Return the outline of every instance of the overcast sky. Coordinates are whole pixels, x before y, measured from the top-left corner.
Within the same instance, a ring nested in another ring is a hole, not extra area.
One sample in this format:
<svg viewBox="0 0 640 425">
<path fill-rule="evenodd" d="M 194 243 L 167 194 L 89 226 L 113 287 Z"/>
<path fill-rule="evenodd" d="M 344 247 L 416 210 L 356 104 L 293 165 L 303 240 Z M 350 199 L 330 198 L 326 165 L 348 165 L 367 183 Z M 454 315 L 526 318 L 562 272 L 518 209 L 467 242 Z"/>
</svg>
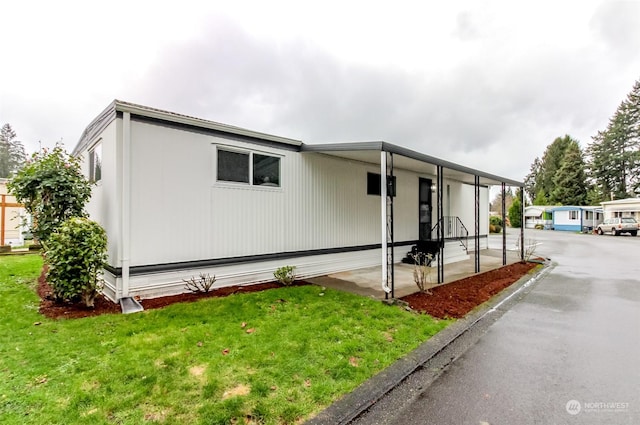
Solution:
<svg viewBox="0 0 640 425">
<path fill-rule="evenodd" d="M 0 46 L 0 125 L 9 122 L 29 153 L 60 140 L 71 151 L 84 129 L 114 98 L 313 143 L 382 140 L 501 176 L 523 180 L 532 162 L 556 137 L 569 134 L 586 146 L 597 131 L 602 129 L 640 75 L 640 0 L 618 1 L 587 0 L 571 1 L 350 1 L 159 1 L 113 0 L 106 2 L 32 1 L 3 1 Z"/>
</svg>

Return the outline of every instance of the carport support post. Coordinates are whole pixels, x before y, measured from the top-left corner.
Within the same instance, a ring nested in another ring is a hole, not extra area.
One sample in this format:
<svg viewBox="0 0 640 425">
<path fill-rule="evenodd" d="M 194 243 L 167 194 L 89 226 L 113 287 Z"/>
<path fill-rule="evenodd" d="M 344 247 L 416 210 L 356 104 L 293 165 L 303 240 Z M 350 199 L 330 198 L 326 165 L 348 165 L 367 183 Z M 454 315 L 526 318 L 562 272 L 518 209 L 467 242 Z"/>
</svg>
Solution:
<svg viewBox="0 0 640 425">
<path fill-rule="evenodd" d="M 381 255 L 382 277 L 381 275 L 382 288 L 385 293 L 385 299 L 388 299 L 390 290 L 388 286 L 388 254 L 387 231 L 387 155 L 384 149 L 381 153 L 380 161 L 381 175 L 381 197 L 380 195 L 381 203 Z"/>
<path fill-rule="evenodd" d="M 505 184 L 503 181 L 501 185 L 502 190 L 501 203 L 502 203 L 501 207 L 502 221 L 502 262 L 503 266 L 507 264 L 507 260 L 506 255 L 507 255 L 506 248 L 506 202 L 505 197 L 506 193 L 505 188 Z"/>
<path fill-rule="evenodd" d="M 520 190 L 521 213 L 520 241 L 521 239 L 520 247 L 521 261 L 524 261 L 525 255 L 524 256 L 525 249 L 524 247 L 525 243 L 524 236 L 525 218 L 524 214 L 525 209 L 524 196 L 524 188 L 521 187 Z"/>
<path fill-rule="evenodd" d="M 437 167 L 437 183 L 436 187 L 437 195 L 437 225 L 436 223 L 438 246 L 438 253 L 437 268 L 438 276 L 437 283 L 444 283 L 444 231 L 443 208 L 443 166 L 439 165 Z"/>
<path fill-rule="evenodd" d="M 474 256 L 475 274 L 480 272 L 480 209 L 480 177 L 476 175 L 474 178 L 475 207 L 474 216 L 475 231 L 474 240 L 474 247 L 475 249 Z"/>
</svg>

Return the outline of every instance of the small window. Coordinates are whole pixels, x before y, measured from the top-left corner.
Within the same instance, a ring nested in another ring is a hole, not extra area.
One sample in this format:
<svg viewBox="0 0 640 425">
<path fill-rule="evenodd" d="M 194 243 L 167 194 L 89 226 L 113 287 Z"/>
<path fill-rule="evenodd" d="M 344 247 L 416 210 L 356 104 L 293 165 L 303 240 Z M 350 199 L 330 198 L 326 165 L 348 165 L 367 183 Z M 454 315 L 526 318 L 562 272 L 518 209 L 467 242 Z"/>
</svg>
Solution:
<svg viewBox="0 0 640 425">
<path fill-rule="evenodd" d="M 102 164 L 101 166 L 102 158 L 102 152 L 101 143 L 98 143 L 89 153 L 89 180 L 93 182 L 99 182 L 101 179 L 101 172 Z"/>
<path fill-rule="evenodd" d="M 218 149 L 217 154 L 217 179 L 223 181 L 249 183 L 249 154 L 229 151 Z"/>
<path fill-rule="evenodd" d="M 381 174 L 373 173 L 367 173 L 367 194 L 381 196 Z M 387 195 L 391 194 L 394 198 L 396 195 L 396 176 L 387 176 Z"/>
<path fill-rule="evenodd" d="M 253 185 L 280 187 L 280 158 L 253 153 Z"/>
<path fill-rule="evenodd" d="M 569 211 L 569 219 L 572 220 L 578 220 L 578 211 L 572 210 L 574 211 Z"/>
<path fill-rule="evenodd" d="M 280 187 L 280 157 L 259 154 L 252 152 L 241 152 L 221 149 L 217 148 L 217 181 L 245 183 L 256 186 Z"/>
</svg>

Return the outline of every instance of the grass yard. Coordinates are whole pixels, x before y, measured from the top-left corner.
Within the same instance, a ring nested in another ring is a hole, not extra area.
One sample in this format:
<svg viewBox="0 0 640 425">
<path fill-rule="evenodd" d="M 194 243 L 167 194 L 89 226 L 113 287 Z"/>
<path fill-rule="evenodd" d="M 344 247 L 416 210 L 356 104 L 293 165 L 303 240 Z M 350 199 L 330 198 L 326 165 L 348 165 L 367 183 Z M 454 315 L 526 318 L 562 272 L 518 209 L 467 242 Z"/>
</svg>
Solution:
<svg viewBox="0 0 640 425">
<path fill-rule="evenodd" d="M 129 315 L 107 315 L 83 319 L 53 321 L 38 315 L 39 300 L 33 289 L 43 263 L 38 255 L 0 257 L 0 424 L 207 424 L 254 423 L 277 424 L 300 423 L 347 393 L 446 326 L 448 322 L 413 313 L 366 298 L 313 286 L 293 287 L 205 300 Z"/>
</svg>

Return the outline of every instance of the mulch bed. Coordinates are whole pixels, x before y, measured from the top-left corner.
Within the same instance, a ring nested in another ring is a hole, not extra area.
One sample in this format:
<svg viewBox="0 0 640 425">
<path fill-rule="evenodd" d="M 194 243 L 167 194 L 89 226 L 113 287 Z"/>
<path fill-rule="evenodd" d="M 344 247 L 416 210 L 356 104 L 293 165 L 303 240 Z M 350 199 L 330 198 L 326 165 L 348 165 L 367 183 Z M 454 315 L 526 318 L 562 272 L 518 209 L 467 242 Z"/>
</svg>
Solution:
<svg viewBox="0 0 640 425">
<path fill-rule="evenodd" d="M 414 310 L 426 313 L 436 318 L 461 318 L 474 308 L 483 303 L 502 290 L 515 282 L 538 264 L 534 263 L 515 263 L 506 266 L 433 288 L 427 293 L 415 293 L 402 298 Z M 46 281 L 46 268 L 42 272 L 38 280 L 37 292 L 41 299 L 39 311 L 45 316 L 53 319 L 66 318 L 78 318 L 94 316 L 105 314 L 121 314 L 120 306 L 101 295 L 96 296 L 94 308 L 87 308 L 79 304 L 57 303 L 52 296 L 52 289 Z M 145 299 L 140 301 L 145 310 L 161 308 L 179 302 L 193 302 L 204 298 L 221 297 L 239 293 L 249 293 L 282 287 L 277 281 L 268 283 L 240 286 L 233 286 L 216 289 L 206 293 L 187 293 L 150 299 Z M 297 281 L 293 286 L 308 285 L 309 283 L 302 281 Z"/>
<path fill-rule="evenodd" d="M 120 305 L 111 301 L 102 295 L 97 296 L 94 303 L 94 308 L 88 308 L 78 303 L 59 303 L 54 300 L 52 288 L 46 280 L 46 268 L 44 268 L 38 280 L 37 292 L 41 299 L 39 312 L 45 316 L 52 319 L 69 318 L 79 318 L 95 316 L 106 314 L 118 314 L 122 313 Z M 145 310 L 162 308 L 169 305 L 180 302 L 193 302 L 204 298 L 223 297 L 239 293 L 248 293 L 283 287 L 277 281 L 259 284 L 240 286 L 232 286 L 216 289 L 206 293 L 186 293 L 149 299 L 145 299 L 140 301 Z M 291 286 L 309 285 L 304 281 L 296 281 Z"/>
<path fill-rule="evenodd" d="M 430 289 L 430 293 L 415 293 L 401 298 L 414 310 L 426 313 L 437 318 L 462 318 L 469 312 L 521 278 L 539 264 L 533 263 L 515 263 L 500 268 L 475 275 L 453 282 L 439 286 Z"/>
</svg>

